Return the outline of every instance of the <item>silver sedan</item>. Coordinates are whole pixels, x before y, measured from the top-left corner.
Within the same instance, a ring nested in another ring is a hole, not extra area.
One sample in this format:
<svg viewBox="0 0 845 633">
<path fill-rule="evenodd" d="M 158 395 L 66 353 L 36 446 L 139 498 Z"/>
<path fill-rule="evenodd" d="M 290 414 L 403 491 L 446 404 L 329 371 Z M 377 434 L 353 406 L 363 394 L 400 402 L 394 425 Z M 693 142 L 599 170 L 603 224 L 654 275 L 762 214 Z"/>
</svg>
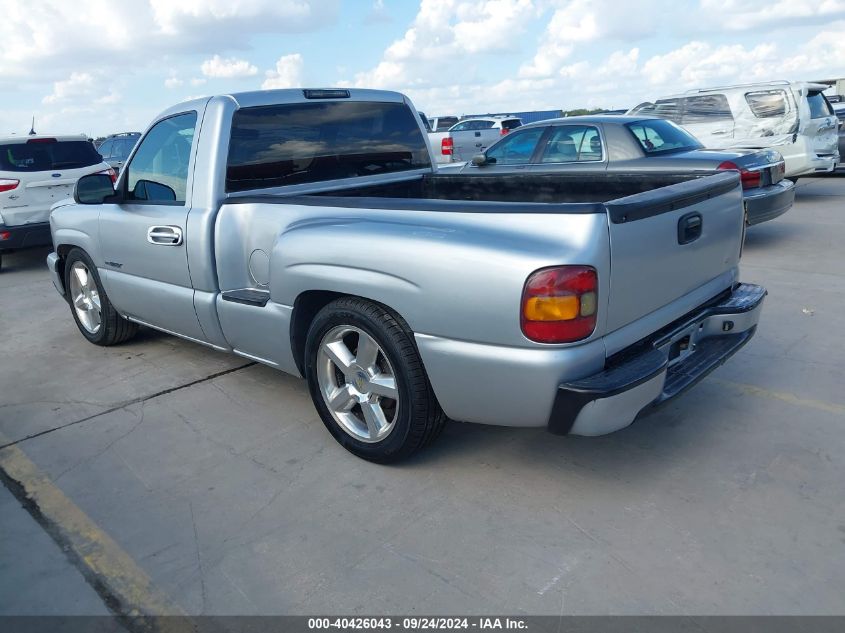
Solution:
<svg viewBox="0 0 845 633">
<path fill-rule="evenodd" d="M 739 172 L 744 191 L 747 224 L 751 225 L 773 219 L 790 209 L 794 200 L 794 183 L 784 179 L 784 160 L 775 150 L 707 150 L 695 137 L 678 125 L 660 118 L 636 116 L 592 115 L 542 121 L 520 127 L 459 168 L 461 174 L 500 174 L 576 172 L 636 173 L 640 172 L 703 173 L 718 170 L 734 170 Z"/>
</svg>

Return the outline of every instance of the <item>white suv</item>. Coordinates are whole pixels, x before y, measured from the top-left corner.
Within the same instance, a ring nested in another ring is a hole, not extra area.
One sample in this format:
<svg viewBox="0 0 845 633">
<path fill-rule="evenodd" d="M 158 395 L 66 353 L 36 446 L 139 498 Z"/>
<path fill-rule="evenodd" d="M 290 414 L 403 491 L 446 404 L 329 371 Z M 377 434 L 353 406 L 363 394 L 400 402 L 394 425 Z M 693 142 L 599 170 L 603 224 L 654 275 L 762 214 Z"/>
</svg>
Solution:
<svg viewBox="0 0 845 633">
<path fill-rule="evenodd" d="M 793 179 L 819 172 L 832 172 L 839 160 L 837 118 L 822 92 L 828 85 L 800 82 L 776 81 L 772 82 L 695 90 L 641 104 L 631 110 L 629 114 L 648 114 L 668 119 L 680 124 L 700 140 L 706 147 L 720 149 L 737 148 L 776 149 L 785 159 L 785 176 Z"/>
<path fill-rule="evenodd" d="M 116 173 L 102 158 L 89 140 L 83 135 L 54 137 L 32 135 L 18 137 L 0 138 L 0 267 L 3 252 L 51 244 L 49 220 L 50 209 L 53 204 L 72 195 L 75 184 L 80 177 L 94 173 L 104 173 L 116 180 Z"/>
</svg>

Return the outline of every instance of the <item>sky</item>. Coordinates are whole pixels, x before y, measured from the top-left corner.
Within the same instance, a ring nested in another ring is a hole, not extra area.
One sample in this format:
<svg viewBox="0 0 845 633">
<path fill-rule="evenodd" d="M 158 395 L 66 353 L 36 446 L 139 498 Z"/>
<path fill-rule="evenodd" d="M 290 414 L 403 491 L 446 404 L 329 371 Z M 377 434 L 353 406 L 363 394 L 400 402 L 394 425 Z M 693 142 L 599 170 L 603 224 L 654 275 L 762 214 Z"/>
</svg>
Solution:
<svg viewBox="0 0 845 633">
<path fill-rule="evenodd" d="M 186 99 L 206 95 L 275 88 L 348 86 L 399 90 L 430 116 L 583 107 L 621 108 L 691 88 L 780 79 L 805 80 L 845 76 L 845 0 L 99 0 L 0 0 L 0 135 L 27 133 L 34 115 L 37 133 L 85 133 L 93 137 L 121 131 L 143 131 L 159 111 Z"/>
</svg>

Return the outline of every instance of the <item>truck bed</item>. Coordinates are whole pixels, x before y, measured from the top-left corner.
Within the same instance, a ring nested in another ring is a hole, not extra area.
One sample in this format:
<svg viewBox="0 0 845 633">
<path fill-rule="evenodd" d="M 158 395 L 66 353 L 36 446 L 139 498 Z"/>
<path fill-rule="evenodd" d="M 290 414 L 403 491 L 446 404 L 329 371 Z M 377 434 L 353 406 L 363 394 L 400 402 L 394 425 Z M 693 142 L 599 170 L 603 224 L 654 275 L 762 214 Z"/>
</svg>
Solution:
<svg viewBox="0 0 845 633">
<path fill-rule="evenodd" d="M 232 196 L 227 203 L 253 202 L 316 205 L 332 207 L 485 213 L 609 213 L 614 222 L 636 219 L 638 214 L 647 217 L 663 211 L 674 210 L 720 195 L 738 186 L 737 176 L 729 171 L 697 174 L 531 174 L 503 175 L 432 174 L 376 185 L 342 188 L 302 195 L 276 194 Z"/>
</svg>

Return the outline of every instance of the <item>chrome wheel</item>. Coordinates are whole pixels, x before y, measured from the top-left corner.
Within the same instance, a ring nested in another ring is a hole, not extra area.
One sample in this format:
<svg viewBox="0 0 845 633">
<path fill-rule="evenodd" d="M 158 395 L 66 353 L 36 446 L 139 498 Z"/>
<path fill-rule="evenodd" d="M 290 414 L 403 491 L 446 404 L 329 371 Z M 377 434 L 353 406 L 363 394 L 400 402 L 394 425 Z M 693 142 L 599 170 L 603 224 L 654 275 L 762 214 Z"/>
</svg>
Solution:
<svg viewBox="0 0 845 633">
<path fill-rule="evenodd" d="M 99 294 L 95 280 L 86 265 L 81 261 L 77 261 L 72 264 L 69 276 L 69 287 L 71 301 L 80 324 L 91 334 L 95 334 L 100 330 L 102 322 L 101 306 Z"/>
<path fill-rule="evenodd" d="M 351 326 L 342 325 L 333 328 L 323 337 L 318 350 L 316 372 L 321 395 L 332 416 L 344 431 L 357 440 L 368 443 L 380 442 L 391 433 L 395 426 L 399 409 L 399 397 L 395 374 L 382 349 L 372 337 L 361 329 Z"/>
</svg>

